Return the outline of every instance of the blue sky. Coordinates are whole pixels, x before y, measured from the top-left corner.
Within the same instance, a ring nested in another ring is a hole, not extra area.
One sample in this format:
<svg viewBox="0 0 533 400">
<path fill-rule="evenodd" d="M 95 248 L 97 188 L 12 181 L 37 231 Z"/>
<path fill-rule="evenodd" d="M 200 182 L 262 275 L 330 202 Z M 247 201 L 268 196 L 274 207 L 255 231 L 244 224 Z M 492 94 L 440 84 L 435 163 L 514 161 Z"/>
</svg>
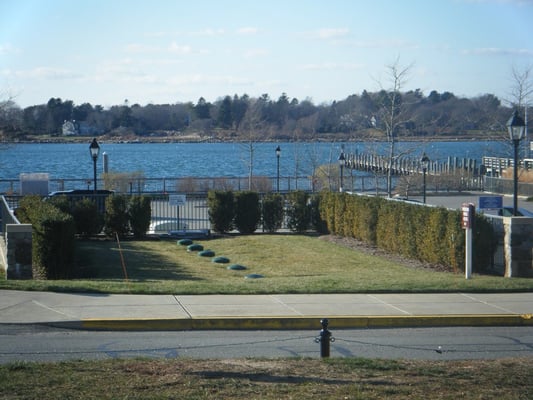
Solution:
<svg viewBox="0 0 533 400">
<path fill-rule="evenodd" d="M 426 95 L 433 90 L 452 92 L 459 96 L 472 97 L 487 93 L 495 94 L 503 100 L 509 97 L 513 83 L 511 69 L 524 70 L 533 65 L 533 0 L 268 0 L 185 1 L 91 0 L 0 0 L 0 95 L 4 98 L 11 96 L 22 107 L 45 103 L 52 97 L 107 106 L 121 104 L 127 99 L 130 104 L 196 102 L 201 96 L 211 102 L 226 95 L 245 94 L 254 97 L 266 93 L 276 100 L 284 91 L 289 98 L 310 99 L 316 104 L 345 99 L 348 95 L 390 87 L 387 66 L 398 60 L 401 67 L 411 65 L 404 90 L 421 89 Z"/>
</svg>

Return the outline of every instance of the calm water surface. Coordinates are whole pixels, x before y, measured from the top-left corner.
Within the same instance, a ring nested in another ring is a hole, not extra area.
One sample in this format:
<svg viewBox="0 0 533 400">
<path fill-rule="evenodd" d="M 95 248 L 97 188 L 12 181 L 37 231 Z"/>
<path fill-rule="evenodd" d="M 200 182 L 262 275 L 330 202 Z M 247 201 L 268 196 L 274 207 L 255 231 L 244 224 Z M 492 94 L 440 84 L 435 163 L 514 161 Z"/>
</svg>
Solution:
<svg viewBox="0 0 533 400">
<path fill-rule="evenodd" d="M 148 178 L 183 177 L 248 176 L 250 161 L 250 145 L 238 143 L 177 143 L 155 144 L 121 144 L 100 142 L 101 148 L 97 166 L 99 174 L 103 171 L 102 155 L 105 151 L 108 157 L 109 172 L 130 172 L 141 171 Z M 0 179 L 18 179 L 20 173 L 49 173 L 51 179 L 91 179 L 93 172 L 93 164 L 89 154 L 89 140 L 87 144 L 11 144 L 0 148 Z M 342 145 L 346 154 L 366 151 L 383 152 L 385 144 L 356 142 L 338 143 L 254 143 L 253 148 L 253 175 L 275 176 L 277 168 L 275 149 L 279 144 L 281 148 L 280 167 L 280 176 L 307 176 L 318 165 L 336 162 Z M 481 161 L 481 156 L 488 155 L 506 157 L 511 157 L 511 149 L 506 142 L 449 142 L 399 143 L 399 151 L 408 151 L 410 157 L 419 158 L 424 151 L 432 161 L 445 161 L 447 157 L 472 158 Z"/>
</svg>

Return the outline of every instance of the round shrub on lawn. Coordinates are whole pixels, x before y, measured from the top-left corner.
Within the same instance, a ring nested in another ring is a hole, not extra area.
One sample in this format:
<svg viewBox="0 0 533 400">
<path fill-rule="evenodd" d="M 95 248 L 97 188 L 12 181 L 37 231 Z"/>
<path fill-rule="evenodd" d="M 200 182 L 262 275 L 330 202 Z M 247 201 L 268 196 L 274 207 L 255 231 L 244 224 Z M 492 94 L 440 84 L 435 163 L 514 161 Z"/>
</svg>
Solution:
<svg viewBox="0 0 533 400">
<path fill-rule="evenodd" d="M 199 256 L 204 257 L 213 257 L 215 255 L 214 251 L 210 250 L 203 250 L 198 253 Z"/>
<path fill-rule="evenodd" d="M 238 271 L 241 270 L 245 270 L 248 268 L 242 265 L 237 264 L 233 264 L 227 267 L 228 270 L 234 270 Z"/>
<path fill-rule="evenodd" d="M 229 263 L 230 260 L 226 257 L 221 256 L 213 258 L 212 262 L 217 263 Z"/>
<path fill-rule="evenodd" d="M 184 246 L 188 246 L 194 243 L 193 242 L 191 239 L 182 239 L 178 241 L 178 245 Z"/>
<path fill-rule="evenodd" d="M 198 244 L 192 244 L 187 247 L 187 251 L 193 252 L 197 251 L 201 251 L 205 249 L 204 248 L 202 245 Z"/>
<path fill-rule="evenodd" d="M 255 273 L 253 274 L 249 274 L 245 276 L 245 279 L 260 279 L 264 277 L 264 276 L 260 274 L 255 274 Z"/>
</svg>

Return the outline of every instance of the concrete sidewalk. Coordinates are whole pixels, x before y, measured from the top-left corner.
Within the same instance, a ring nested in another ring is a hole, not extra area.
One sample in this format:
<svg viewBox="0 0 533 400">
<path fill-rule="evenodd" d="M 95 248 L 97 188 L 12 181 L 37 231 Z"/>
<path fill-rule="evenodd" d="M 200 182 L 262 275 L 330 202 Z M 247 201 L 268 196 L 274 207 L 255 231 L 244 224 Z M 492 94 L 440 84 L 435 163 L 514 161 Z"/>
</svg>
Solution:
<svg viewBox="0 0 533 400">
<path fill-rule="evenodd" d="M 344 328 L 452 326 L 533 325 L 533 293 L 500 293 L 391 294 L 249 295 L 123 295 L 35 292 L 0 290 L 0 324 L 41 324 L 80 329 L 117 330 L 264 329 L 320 329 L 320 318 L 329 318 L 331 328 Z"/>
</svg>

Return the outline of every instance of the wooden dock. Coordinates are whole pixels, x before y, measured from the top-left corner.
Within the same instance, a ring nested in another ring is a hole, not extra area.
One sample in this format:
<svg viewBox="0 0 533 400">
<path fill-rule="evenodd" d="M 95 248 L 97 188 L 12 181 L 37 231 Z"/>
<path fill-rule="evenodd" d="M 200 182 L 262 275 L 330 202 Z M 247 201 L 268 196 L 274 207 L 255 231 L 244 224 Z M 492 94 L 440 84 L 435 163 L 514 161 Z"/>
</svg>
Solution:
<svg viewBox="0 0 533 400">
<path fill-rule="evenodd" d="M 501 177 L 503 171 L 514 166 L 514 158 L 508 158 L 490 157 L 486 156 L 482 158 L 482 165 L 484 166 L 486 175 L 496 177 Z M 533 169 L 533 159 L 526 158 L 519 161 L 519 167 L 528 170 Z"/>
<path fill-rule="evenodd" d="M 389 168 L 389 161 L 388 157 L 369 153 L 364 153 L 360 154 L 347 154 L 344 166 L 345 168 L 376 173 L 386 174 L 390 167 L 393 175 L 402 175 L 419 174 L 423 173 L 423 166 L 420 160 L 410 157 L 399 157 L 394 159 Z M 445 161 L 430 161 L 427 168 L 427 173 L 432 175 L 453 174 L 460 172 L 470 175 L 478 175 L 484 170 L 477 165 L 477 160 L 468 158 L 450 157 Z"/>
</svg>

